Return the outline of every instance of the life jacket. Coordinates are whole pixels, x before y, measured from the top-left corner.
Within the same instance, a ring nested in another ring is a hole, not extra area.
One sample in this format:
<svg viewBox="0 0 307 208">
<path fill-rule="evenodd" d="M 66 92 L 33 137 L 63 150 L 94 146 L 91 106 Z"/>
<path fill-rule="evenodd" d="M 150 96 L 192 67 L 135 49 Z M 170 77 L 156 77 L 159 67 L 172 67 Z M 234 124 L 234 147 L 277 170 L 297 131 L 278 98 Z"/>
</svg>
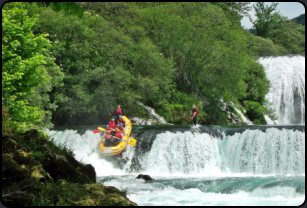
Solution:
<svg viewBox="0 0 307 208">
<path fill-rule="evenodd" d="M 121 114 L 122 116 L 122 111 L 119 107 L 115 112 L 116 116 L 117 114 Z"/>
<path fill-rule="evenodd" d="M 106 135 L 105 139 L 108 140 L 112 139 L 112 136 L 110 135 Z"/>
<path fill-rule="evenodd" d="M 115 128 L 116 124 L 115 122 L 110 121 L 109 124 L 110 129 L 111 128 Z"/>
<path fill-rule="evenodd" d="M 197 116 L 199 111 L 197 110 L 199 109 L 195 109 L 198 111 L 195 112 L 195 116 Z M 192 115 L 194 115 L 194 112 L 192 110 Z"/>
<path fill-rule="evenodd" d="M 119 131 L 118 134 L 117 132 L 115 136 L 119 138 L 122 138 L 122 135 Z"/>
<path fill-rule="evenodd" d="M 125 125 L 125 121 L 122 119 L 123 120 L 119 120 L 119 125 L 121 122 L 124 126 Z"/>
</svg>

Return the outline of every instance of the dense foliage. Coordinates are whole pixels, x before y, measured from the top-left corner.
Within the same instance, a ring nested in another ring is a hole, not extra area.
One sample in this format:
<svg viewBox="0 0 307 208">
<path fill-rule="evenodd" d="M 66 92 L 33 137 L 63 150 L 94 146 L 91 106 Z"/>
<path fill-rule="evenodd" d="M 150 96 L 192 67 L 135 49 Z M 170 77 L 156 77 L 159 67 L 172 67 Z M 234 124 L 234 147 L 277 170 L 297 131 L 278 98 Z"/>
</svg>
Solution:
<svg viewBox="0 0 307 208">
<path fill-rule="evenodd" d="M 227 113 L 221 110 L 223 103 L 237 102 L 249 109 L 246 114 L 252 119 L 264 123 L 263 117 L 265 97 L 269 87 L 269 83 L 265 76 L 262 66 L 255 61 L 259 55 L 277 55 L 292 52 L 301 52 L 305 39 L 301 40 L 297 46 L 284 41 L 286 37 L 293 38 L 296 44 L 304 29 L 295 23 L 289 23 L 279 14 L 272 16 L 273 21 L 267 34 L 270 38 L 264 39 L 241 28 L 240 19 L 252 9 L 244 2 L 230 2 L 162 3 L 85 2 L 77 4 L 83 8 L 83 16 L 73 15 L 66 15 L 64 4 L 53 4 L 48 7 L 40 7 L 36 4 L 16 3 L 6 3 L 3 12 L 3 38 L 2 43 L 3 57 L 2 104 L 16 123 L 29 122 L 49 127 L 51 117 L 54 125 L 77 125 L 106 123 L 109 118 L 109 112 L 113 112 L 115 107 L 120 104 L 128 116 L 146 116 L 146 111 L 136 103 L 141 102 L 152 107 L 169 122 L 182 124 L 189 123 L 190 111 L 193 103 L 200 110 L 199 122 L 203 124 L 228 124 Z M 281 31 L 285 28 L 291 28 L 295 31 Z"/>
<path fill-rule="evenodd" d="M 297 17 L 292 19 L 292 21 L 293 21 L 304 26 L 305 26 L 305 14 L 302 14 Z"/>
<path fill-rule="evenodd" d="M 4 7 L 2 11 L 2 99 L 2 109 L 6 110 L 10 116 L 10 120 L 2 121 L 8 125 L 15 126 L 22 131 L 35 126 L 50 126 L 50 110 L 55 108 L 48 100 L 48 96 L 47 92 L 60 81 L 61 73 L 59 69 L 55 64 L 47 49 L 50 45 L 47 34 L 34 35 L 31 29 L 35 23 L 36 18 L 29 18 L 21 3 L 14 3 L 11 8 Z"/>
</svg>

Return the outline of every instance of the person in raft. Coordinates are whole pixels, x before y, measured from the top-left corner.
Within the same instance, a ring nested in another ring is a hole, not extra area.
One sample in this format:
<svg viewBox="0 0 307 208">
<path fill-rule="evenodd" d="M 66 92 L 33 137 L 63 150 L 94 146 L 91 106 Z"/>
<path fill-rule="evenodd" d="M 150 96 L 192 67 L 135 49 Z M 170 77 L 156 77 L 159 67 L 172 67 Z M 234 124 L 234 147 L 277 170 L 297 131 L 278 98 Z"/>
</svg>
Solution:
<svg viewBox="0 0 307 208">
<path fill-rule="evenodd" d="M 192 107 L 193 107 L 191 114 L 192 115 L 191 120 L 193 120 L 194 125 L 196 126 L 197 120 L 197 115 L 199 111 L 198 112 L 198 108 L 197 110 L 194 104 Z"/>
<path fill-rule="evenodd" d="M 115 128 L 116 124 L 113 118 L 112 118 L 110 122 L 109 123 L 109 130 L 113 131 L 112 132 L 113 137 L 115 134 Z"/>
<path fill-rule="evenodd" d="M 124 113 L 122 109 L 121 109 L 119 104 L 117 108 L 114 112 L 114 113 L 116 117 L 116 122 L 118 125 L 119 117 L 119 116 L 124 115 Z M 111 115 L 110 112 L 109 115 Z"/>
<path fill-rule="evenodd" d="M 125 121 L 123 120 L 121 115 L 120 114 L 118 122 L 119 125 L 122 124 L 124 128 L 125 126 Z"/>
<path fill-rule="evenodd" d="M 114 146 L 118 144 L 120 141 L 122 137 L 122 134 L 120 130 L 118 129 L 116 129 L 116 133 L 114 138 L 113 136 L 112 143 L 113 147 Z"/>
<path fill-rule="evenodd" d="M 111 141 L 112 137 L 111 133 L 112 131 L 111 130 L 107 130 L 106 133 L 105 138 L 104 136 L 105 140 L 104 145 L 106 147 L 110 147 L 111 145 Z"/>
<path fill-rule="evenodd" d="M 122 132 L 124 132 L 124 128 L 122 123 L 119 123 L 119 125 L 118 129 Z"/>
</svg>

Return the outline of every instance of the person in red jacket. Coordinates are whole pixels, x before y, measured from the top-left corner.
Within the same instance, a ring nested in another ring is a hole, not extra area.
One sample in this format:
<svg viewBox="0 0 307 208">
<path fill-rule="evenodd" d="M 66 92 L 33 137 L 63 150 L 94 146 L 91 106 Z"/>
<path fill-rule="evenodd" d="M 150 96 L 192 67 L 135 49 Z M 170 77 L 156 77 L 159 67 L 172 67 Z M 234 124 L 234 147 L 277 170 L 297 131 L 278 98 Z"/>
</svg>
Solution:
<svg viewBox="0 0 307 208">
<path fill-rule="evenodd" d="M 109 127 L 113 129 L 115 128 L 116 124 L 113 118 L 112 118 L 109 123 Z"/>
<path fill-rule="evenodd" d="M 192 115 L 191 120 L 193 120 L 194 125 L 196 126 L 197 121 L 198 109 L 196 109 L 195 105 L 191 106 L 193 107 L 191 114 Z"/>
<path fill-rule="evenodd" d="M 113 136 L 112 142 L 114 146 L 118 144 L 120 141 L 122 137 L 122 134 L 120 130 L 118 129 L 116 129 L 116 133 L 114 138 Z"/>
<path fill-rule="evenodd" d="M 114 113 L 116 117 L 116 122 L 118 125 L 119 116 L 124 115 L 124 113 L 122 109 L 121 110 L 120 106 L 119 104 L 117 108 L 114 112 Z M 110 112 L 109 115 L 111 115 Z"/>
<path fill-rule="evenodd" d="M 112 130 L 112 134 L 114 137 L 115 133 L 115 130 L 116 124 L 113 118 L 112 118 L 109 123 L 109 129 Z"/>
</svg>

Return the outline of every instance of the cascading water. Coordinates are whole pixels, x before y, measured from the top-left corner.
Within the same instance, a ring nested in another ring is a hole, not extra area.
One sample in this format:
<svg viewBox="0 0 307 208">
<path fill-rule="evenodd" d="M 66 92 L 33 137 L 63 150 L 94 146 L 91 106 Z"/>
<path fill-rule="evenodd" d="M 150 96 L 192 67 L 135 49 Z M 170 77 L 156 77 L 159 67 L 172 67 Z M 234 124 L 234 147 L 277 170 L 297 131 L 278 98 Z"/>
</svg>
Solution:
<svg viewBox="0 0 307 208">
<path fill-rule="evenodd" d="M 128 198 L 140 205 L 280 205 L 299 205 L 304 202 L 305 194 L 305 137 L 304 126 L 296 127 L 264 127 L 250 126 L 243 129 L 239 127 L 217 130 L 222 127 L 213 127 L 209 128 L 201 126 L 196 127 L 172 125 L 173 126 L 134 126 L 132 136 L 138 140 L 135 147 L 128 146 L 121 156 L 105 158 L 98 155 L 96 148 L 101 135 L 87 131 L 81 135 L 75 130 L 56 131 L 52 130 L 45 130 L 56 143 L 64 143 L 73 150 L 77 159 L 93 165 L 96 171 L 98 181 L 104 181 L 104 184 L 114 186 L 120 189 L 128 187 L 129 193 Z M 135 178 L 138 173 L 148 174 L 157 180 L 150 183 Z"/>
<path fill-rule="evenodd" d="M 167 123 L 164 119 L 164 118 L 155 113 L 154 109 L 139 102 L 138 103 L 138 104 L 144 107 L 149 113 L 151 117 L 156 119 L 159 121 L 157 122 L 163 123 Z"/>
<path fill-rule="evenodd" d="M 221 140 L 213 137 L 208 134 L 202 134 L 197 132 L 193 133 L 189 131 L 172 133 L 173 132 L 168 132 L 158 134 L 150 150 L 142 159 L 142 165 L 145 171 L 151 174 L 172 174 L 176 173 L 183 174 L 196 174 L 201 173 L 203 174 L 215 171 L 220 171 L 222 162 L 220 156 L 218 142 Z"/>
<path fill-rule="evenodd" d="M 270 174 L 275 175 L 285 175 L 290 174 L 294 175 L 305 174 L 305 133 L 299 131 L 285 130 L 287 129 L 280 130 L 273 128 L 269 128 L 264 132 L 257 130 L 247 130 L 242 133 L 237 133 L 232 136 L 227 136 L 224 138 L 222 143 L 226 161 L 225 162 L 232 173 L 249 173 L 266 175 Z"/>
<path fill-rule="evenodd" d="M 264 67 L 267 77 L 271 83 L 271 87 L 268 94 L 266 95 L 266 99 L 271 103 L 273 108 L 276 112 L 278 117 L 277 124 L 305 124 L 305 55 L 287 55 L 289 56 L 266 57 L 262 57 L 257 61 Z"/>
<path fill-rule="evenodd" d="M 131 117 L 130 120 L 138 125 L 154 125 L 158 123 L 166 124 L 167 123 L 164 119 L 164 118 L 155 113 L 154 109 L 139 102 L 137 102 L 137 103 L 145 108 L 148 112 L 149 116 L 151 119 L 147 119 L 135 117 Z M 155 119 L 156 119 L 156 121 L 152 120 Z"/>
</svg>

